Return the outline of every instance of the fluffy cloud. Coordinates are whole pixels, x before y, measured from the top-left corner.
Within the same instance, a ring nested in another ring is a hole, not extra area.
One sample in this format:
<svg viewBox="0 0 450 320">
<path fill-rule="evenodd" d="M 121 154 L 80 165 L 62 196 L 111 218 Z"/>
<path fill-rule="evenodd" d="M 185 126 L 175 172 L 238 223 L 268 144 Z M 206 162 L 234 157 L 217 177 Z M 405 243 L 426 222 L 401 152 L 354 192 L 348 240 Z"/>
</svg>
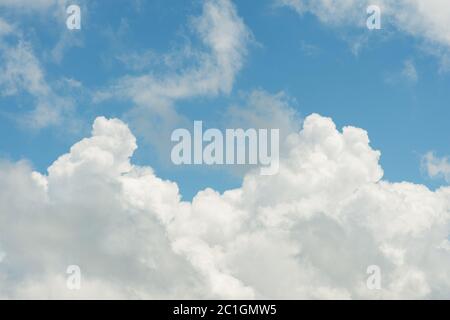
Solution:
<svg viewBox="0 0 450 320">
<path fill-rule="evenodd" d="M 422 160 L 422 164 L 431 178 L 442 177 L 448 182 L 450 182 L 450 163 L 447 157 L 440 158 L 436 156 L 433 152 L 429 152 L 423 156 Z"/>
<path fill-rule="evenodd" d="M 151 168 L 133 165 L 129 160 L 136 148 L 136 140 L 126 125 L 120 120 L 99 118 L 95 121 L 91 137 L 79 142 L 50 166 L 46 175 L 33 172 L 26 162 L 0 164 L 0 250 L 2 258 L 0 265 L 0 296 L 7 298 L 282 298 L 441 298 L 450 294 L 450 253 L 448 240 L 450 204 L 450 188 L 442 188 L 434 192 L 421 185 L 409 183 L 390 183 L 382 180 L 383 171 L 379 164 L 380 153 L 370 147 L 367 133 L 362 129 L 347 127 L 338 132 L 332 120 L 314 114 L 305 119 L 302 130 L 286 137 L 279 175 L 261 177 L 256 169 L 246 175 L 240 188 L 220 194 L 210 188 L 199 192 L 190 203 L 181 201 L 176 183 L 159 179 Z M 80 292 L 66 290 L 66 267 L 74 264 L 81 266 L 83 278 Z M 382 273 L 382 289 L 371 291 L 366 288 L 366 270 L 369 265 L 379 265 Z"/>
<path fill-rule="evenodd" d="M 191 266 L 181 257 L 172 252 L 169 241 L 158 217 L 170 213 L 178 206 L 178 190 L 175 184 L 163 181 L 155 177 L 151 169 L 131 166 L 129 158 L 136 147 L 135 140 L 126 126 L 118 120 L 99 118 L 94 124 L 93 137 L 81 141 L 72 147 L 70 153 L 59 158 L 48 170 L 48 176 L 32 173 L 26 163 L 9 164 L 2 162 L 0 173 L 2 184 L 0 218 L 0 247 L 5 256 L 0 266 L 0 296 L 11 298 L 64 298 L 83 297 L 90 298 L 185 297 L 188 292 L 195 292 L 197 285 L 201 286 L 202 281 L 196 277 Z M 65 273 L 67 265 L 78 264 L 84 272 L 83 290 L 78 293 L 65 290 Z"/>
<path fill-rule="evenodd" d="M 365 27 L 366 17 L 366 8 L 370 5 L 379 5 L 381 9 L 383 26 L 390 24 L 399 30 L 423 40 L 428 48 L 426 50 L 442 59 L 443 67 L 447 67 L 450 51 L 450 30 L 448 27 L 450 12 L 450 3 L 445 0 L 430 0 L 426 1 L 418 0 L 379 0 L 375 1 L 367 0 L 341 0 L 337 1 L 331 0 L 276 0 L 279 4 L 291 7 L 301 14 L 308 12 L 317 16 L 323 22 L 335 26 L 349 26 L 356 25 L 361 27 Z"/>
</svg>

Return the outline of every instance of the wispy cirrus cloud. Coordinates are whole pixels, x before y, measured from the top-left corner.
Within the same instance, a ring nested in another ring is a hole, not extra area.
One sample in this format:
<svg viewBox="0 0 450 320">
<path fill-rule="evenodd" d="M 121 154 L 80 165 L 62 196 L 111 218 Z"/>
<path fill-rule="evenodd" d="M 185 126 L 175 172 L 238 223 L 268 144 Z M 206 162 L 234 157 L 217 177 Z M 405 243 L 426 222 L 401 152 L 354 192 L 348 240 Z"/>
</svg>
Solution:
<svg viewBox="0 0 450 320">
<path fill-rule="evenodd" d="M 203 8 L 203 14 L 192 20 L 192 26 L 204 46 L 204 50 L 200 49 L 193 53 L 191 49 L 185 51 L 190 53 L 186 58 L 195 58 L 189 66 L 178 72 L 173 71 L 156 76 L 145 74 L 137 76 L 127 76 L 120 79 L 108 90 L 98 93 L 97 99 L 101 100 L 107 97 L 130 98 L 138 105 L 147 105 L 149 109 L 154 105 L 168 104 L 178 100 L 201 95 L 207 96 L 230 92 L 237 73 L 242 67 L 247 50 L 247 45 L 250 38 L 250 33 L 243 21 L 238 15 L 233 4 L 227 0 L 205 0 Z M 131 64 L 136 60 L 136 54 L 129 57 Z M 178 59 L 184 59 L 182 50 Z M 127 57 L 122 56 L 122 60 Z"/>
<path fill-rule="evenodd" d="M 46 127 L 50 125 L 58 125 L 63 121 L 64 115 L 72 112 L 74 105 L 70 98 L 64 97 L 59 95 L 46 79 L 45 72 L 40 62 L 34 53 L 31 44 L 24 39 L 20 31 L 3 20 L 0 20 L 0 23 L 10 27 L 3 29 L 3 35 L 0 39 L 0 54 L 1 58 L 0 67 L 0 95 L 5 96 L 18 96 L 25 93 L 31 96 L 35 103 L 34 109 L 19 118 L 19 122 L 27 127 L 38 129 Z M 10 30 L 6 34 L 5 30 Z"/>
<path fill-rule="evenodd" d="M 396 86 L 400 84 L 412 85 L 416 85 L 420 78 L 415 63 L 413 59 L 407 59 L 403 61 L 402 68 L 394 72 L 391 72 L 386 76 L 385 81 L 388 84 Z"/>
<path fill-rule="evenodd" d="M 146 71 L 141 71 L 135 68 L 136 62 L 144 58 L 151 60 L 151 51 L 145 51 L 143 57 L 133 53 L 121 56 L 120 60 L 127 65 L 132 67 L 135 71 L 114 81 L 109 87 L 96 93 L 93 98 L 95 102 L 102 102 L 110 99 L 131 100 L 135 106 L 127 114 L 127 118 L 147 140 L 161 152 L 168 154 L 166 144 L 161 142 L 167 140 L 174 128 L 185 125 L 187 120 L 184 115 L 176 110 L 175 104 L 179 101 L 197 97 L 215 97 L 221 94 L 226 95 L 230 93 L 238 73 L 242 69 L 252 35 L 250 31 L 238 13 L 234 4 L 228 0 L 204 0 L 202 8 L 202 12 L 199 16 L 191 18 L 190 25 L 196 38 L 202 43 L 198 46 L 188 45 L 183 49 L 162 56 L 166 68 L 156 74 Z"/>
<path fill-rule="evenodd" d="M 3 8 L 0 17 L 0 95 L 4 97 L 13 97 L 17 100 L 30 97 L 33 105 L 27 101 L 27 109 L 24 113 L 18 112 L 13 115 L 5 114 L 25 128 L 40 129 L 52 126 L 79 127 L 74 116 L 75 104 L 75 99 L 69 94 L 62 92 L 61 87 L 62 80 L 51 81 L 44 65 L 45 59 L 58 63 L 63 59 L 64 52 L 72 46 L 80 46 L 81 42 L 77 35 L 69 32 L 65 26 L 65 19 L 67 18 L 66 9 L 69 2 L 64 0 L 14 1 L 0 0 L 0 8 Z M 61 36 L 55 46 L 47 52 L 43 52 L 39 55 L 34 48 L 36 44 L 30 38 L 30 28 L 17 18 L 29 15 L 45 15 L 60 24 Z"/>
<path fill-rule="evenodd" d="M 72 114 L 75 106 L 73 99 L 69 96 L 59 94 L 54 86 L 47 81 L 44 69 L 36 56 L 30 43 L 23 38 L 20 32 L 14 30 L 0 38 L 0 55 L 1 59 L 0 68 L 0 96 L 7 97 L 23 97 L 24 94 L 32 97 L 34 105 L 29 107 L 25 114 L 19 113 L 13 117 L 16 121 L 24 127 L 34 129 L 41 129 L 49 126 L 60 125 L 66 122 L 68 115 Z"/>
<path fill-rule="evenodd" d="M 335 27 L 354 27 L 365 28 L 367 19 L 366 8 L 370 5 L 377 5 L 381 8 L 382 22 L 383 29 L 389 29 L 392 27 L 396 30 L 412 36 L 423 42 L 423 46 L 426 51 L 438 57 L 441 62 L 441 70 L 447 69 L 450 52 L 450 32 L 448 27 L 450 12 L 450 3 L 445 0 L 432 0 L 428 1 L 414 0 L 379 0 L 375 1 L 363 0 L 275 0 L 278 5 L 289 7 L 293 9 L 301 15 L 309 13 L 317 16 L 319 20 L 325 24 Z"/>
</svg>

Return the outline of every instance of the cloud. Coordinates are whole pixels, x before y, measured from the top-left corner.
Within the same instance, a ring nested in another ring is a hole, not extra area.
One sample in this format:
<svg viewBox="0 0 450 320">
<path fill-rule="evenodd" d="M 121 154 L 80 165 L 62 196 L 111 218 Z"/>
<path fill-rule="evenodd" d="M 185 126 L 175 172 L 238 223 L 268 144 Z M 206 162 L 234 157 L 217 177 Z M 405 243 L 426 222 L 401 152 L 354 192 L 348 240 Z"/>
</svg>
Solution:
<svg viewBox="0 0 450 320">
<path fill-rule="evenodd" d="M 200 191 L 191 202 L 181 202 L 177 184 L 158 178 L 152 168 L 133 165 L 129 160 L 137 146 L 135 138 L 124 123 L 117 119 L 96 118 L 91 137 L 80 141 L 51 165 L 45 175 L 34 172 L 26 162 L 0 164 L 0 247 L 4 257 L 0 265 L 0 296 L 8 298 L 257 298 L 445 298 L 450 292 L 448 237 L 449 232 L 450 188 L 446 187 L 433 192 L 424 186 L 410 183 L 392 183 L 382 180 L 383 171 L 379 164 L 380 153 L 370 147 L 367 133 L 361 129 L 346 126 L 339 132 L 331 119 L 314 114 L 306 117 L 301 130 L 286 137 L 278 176 L 260 176 L 256 169 L 245 176 L 241 187 L 221 194 L 211 189 Z M 66 268 L 74 263 L 82 269 L 82 286 L 80 291 L 70 291 L 65 288 Z M 382 273 L 382 289 L 372 291 L 366 288 L 366 270 L 369 265 L 379 265 Z"/>
<path fill-rule="evenodd" d="M 300 130 L 301 120 L 299 112 L 291 106 L 298 103 L 286 93 L 282 91 L 275 94 L 271 94 L 261 89 L 257 89 L 247 93 L 241 93 L 243 101 L 231 105 L 224 113 L 222 121 L 224 126 L 231 128 L 244 128 L 267 129 L 279 129 L 282 140 L 290 134 Z"/>
<path fill-rule="evenodd" d="M 8 9 L 16 10 L 16 12 L 20 12 L 21 14 L 26 13 L 36 12 L 41 13 L 47 13 L 45 12 L 51 10 L 55 11 L 58 10 L 60 11 L 67 6 L 70 1 L 66 0 L 0 0 L 0 7 Z"/>
<path fill-rule="evenodd" d="M 380 152 L 372 149 L 366 131 L 348 126 L 339 131 L 331 119 L 314 114 L 305 119 L 301 127 L 283 92 L 273 97 L 262 91 L 255 91 L 248 96 L 244 108 L 231 108 L 228 116 L 236 123 L 242 122 L 260 126 L 276 125 L 284 129 L 279 175 L 261 177 L 256 169 L 246 173 L 241 187 L 221 194 L 210 188 L 199 192 L 191 202 L 182 201 L 176 183 L 160 179 L 151 167 L 134 165 L 130 160 L 137 147 L 136 139 L 125 123 L 117 119 L 96 118 L 91 137 L 81 140 L 51 165 L 45 174 L 34 172 L 28 162 L 0 162 L 0 298 L 269 298 L 446 298 L 450 293 L 449 210 L 450 188 L 444 187 L 432 192 L 424 186 L 410 183 L 390 183 L 382 179 L 383 171 L 379 163 Z M 211 0 L 204 3 L 202 16 L 193 19 L 192 26 L 204 46 L 188 55 L 194 62 L 178 73 L 170 69 L 160 74 L 130 75 L 120 79 L 97 97 L 131 99 L 137 107 L 128 116 L 136 121 L 144 121 L 148 129 L 161 133 L 171 125 L 185 120 L 173 107 L 177 101 L 194 97 L 229 94 L 245 59 L 250 33 L 230 1 Z M 44 73 L 30 46 L 24 41 L 18 41 L 16 45 L 4 47 L 6 77 L 0 81 L 3 94 L 8 95 L 25 90 L 39 102 L 58 106 L 58 96 L 45 80 Z M 310 2 L 306 7 L 299 7 L 304 1 L 291 1 L 301 12 L 314 10 L 323 21 L 340 24 L 353 20 L 344 18 L 354 1 L 339 1 L 335 17 L 329 1 Z M 80 265 L 82 272 L 82 286 L 80 292 L 66 289 L 67 265 Z M 379 265 L 382 273 L 382 290 L 371 291 L 366 288 L 367 266 Z M 445 162 L 431 158 L 435 174 L 441 172 Z M 150 110 L 152 122 L 146 122 L 142 110 Z M 14 60 L 15 55 L 22 56 L 26 70 Z M 66 79 L 67 85 L 79 87 L 79 83 Z M 52 119 L 43 112 L 43 124 Z M 5 28 L 4 34 L 11 34 L 11 28 Z"/>
<path fill-rule="evenodd" d="M 153 146 L 157 146 L 161 150 L 165 150 L 166 146 L 161 144 L 161 140 L 170 137 L 171 131 L 180 126 L 184 126 L 187 120 L 184 116 L 175 109 L 175 105 L 178 101 L 196 97 L 211 97 L 231 92 L 237 74 L 242 68 L 247 52 L 247 47 L 251 38 L 251 33 L 237 12 L 232 2 L 228 0 L 204 0 L 201 16 L 192 18 L 190 26 L 200 43 L 198 47 L 188 45 L 174 54 L 170 53 L 162 56 L 162 59 L 168 67 L 157 74 L 149 73 L 141 73 L 128 75 L 117 80 L 109 87 L 96 93 L 94 97 L 94 102 L 100 102 L 110 99 L 131 100 L 135 106 L 131 111 L 127 113 L 127 117 L 140 133 L 144 135 Z M 134 53 L 120 56 L 121 61 L 130 67 L 140 60 Z M 143 57 L 151 58 L 146 50 Z M 155 134 L 148 135 L 151 129 Z M 146 119 L 158 119 L 153 122 Z M 173 68 L 174 63 L 178 68 Z"/>
<path fill-rule="evenodd" d="M 136 147 L 135 140 L 126 126 L 121 121 L 98 118 L 94 124 L 93 137 L 81 141 L 72 147 L 70 153 L 59 158 L 48 170 L 48 176 L 32 173 L 28 164 L 22 162 L 14 164 L 2 163 L 0 173 L 2 184 L 0 218 L 0 244 L 7 257 L 0 265 L 2 284 L 0 288 L 0 296 L 11 298 L 74 298 L 78 297 L 95 298 L 147 298 L 183 296 L 196 290 L 196 285 L 202 283 L 201 279 L 196 279 L 189 264 L 172 252 L 168 239 L 155 212 L 162 214 L 177 207 L 178 191 L 175 184 L 163 181 L 155 177 L 151 169 L 131 166 L 128 158 Z M 78 264 L 85 273 L 82 292 L 65 291 L 65 271 L 69 264 Z M 152 192 L 140 195 L 140 187 L 151 188 Z M 152 213 L 147 212 L 149 203 L 154 208 Z"/>
<path fill-rule="evenodd" d="M 318 17 L 320 21 L 331 26 L 340 27 L 347 27 L 356 26 L 361 28 L 365 28 L 366 18 L 366 8 L 370 5 L 377 5 L 381 8 L 382 22 L 382 27 L 385 28 L 392 26 L 396 29 L 409 35 L 416 37 L 423 42 L 428 51 L 434 52 L 434 55 L 438 55 L 444 67 L 450 53 L 450 30 L 448 27 L 448 18 L 450 15 L 450 5 L 448 1 L 444 0 L 432 0 L 428 1 L 414 0 L 380 0 L 376 1 L 364 0 L 341 0 L 337 1 L 321 0 L 276 0 L 277 4 L 292 8 L 300 14 L 310 13 Z"/>
<path fill-rule="evenodd" d="M 423 156 L 422 161 L 422 165 L 426 170 L 428 174 L 431 178 L 443 177 L 447 182 L 450 182 L 450 163 L 447 157 L 440 158 L 436 156 L 433 152 L 429 152 Z"/>
<path fill-rule="evenodd" d="M 35 130 L 53 126 L 64 126 L 69 129 L 78 128 L 78 123 L 74 116 L 75 102 L 69 92 L 62 93 L 58 85 L 62 80 L 50 81 L 41 59 L 34 49 L 32 43 L 27 35 L 28 29 L 17 21 L 13 24 L 0 17 L 0 97 L 13 97 L 18 100 L 24 101 L 27 106 L 27 112 L 18 114 L 5 114 L 15 120 L 23 127 Z M 55 12 L 55 17 L 62 21 L 66 18 L 65 7 L 66 1 L 0 1 L 0 7 L 6 7 L 5 11 L 1 11 L 12 20 L 15 15 L 22 15 L 30 11 L 48 14 L 50 12 Z M 70 45 L 80 45 L 75 36 L 68 35 L 65 25 L 61 24 L 62 35 L 60 40 L 51 54 L 54 59 L 60 61 L 64 51 Z M 8 9 L 15 14 L 10 18 Z"/>
<path fill-rule="evenodd" d="M 192 26 L 207 50 L 189 54 L 197 57 L 198 61 L 192 63 L 193 67 L 187 68 L 179 73 L 171 73 L 156 77 L 151 75 L 131 76 L 120 79 L 115 86 L 106 92 L 98 92 L 98 100 L 111 95 L 131 97 L 137 105 L 147 105 L 150 109 L 152 104 L 158 104 L 162 102 L 170 102 L 200 95 L 215 95 L 219 93 L 230 93 L 236 74 L 242 67 L 250 34 L 242 19 L 238 16 L 234 6 L 229 0 L 208 0 L 204 2 L 202 15 L 193 19 Z M 136 61 L 136 56 L 132 59 Z"/>
<path fill-rule="evenodd" d="M 10 34 L 14 31 L 14 27 L 7 22 L 1 18 L 0 19 L 0 39 L 5 36 Z"/>
<path fill-rule="evenodd" d="M 83 47 L 83 37 L 81 32 L 74 32 L 66 28 L 66 24 L 67 14 L 66 10 L 68 6 L 74 4 L 68 0 L 0 0 L 0 7 L 4 16 L 16 21 L 24 31 L 29 31 L 29 25 L 22 23 L 24 16 L 28 18 L 33 17 L 39 17 L 45 15 L 46 20 L 51 20 L 53 32 L 56 25 L 60 31 L 59 38 L 54 47 L 49 49 L 49 52 L 44 52 L 54 63 L 61 63 L 65 53 L 74 47 Z M 82 18 L 83 22 L 88 16 L 88 12 L 86 4 L 84 0 L 78 0 L 76 4 L 81 7 Z M 47 28 L 47 26 L 40 21 L 40 28 Z"/>
<path fill-rule="evenodd" d="M 300 48 L 301 52 L 307 56 L 312 57 L 317 57 L 321 52 L 321 48 L 315 45 L 302 40 L 300 43 Z"/>
<path fill-rule="evenodd" d="M 34 109 L 26 113 L 19 121 L 23 126 L 35 129 L 40 129 L 52 125 L 58 125 L 63 123 L 65 115 L 69 114 L 73 111 L 74 104 L 71 99 L 59 95 L 47 81 L 41 64 L 35 55 L 30 44 L 24 40 L 19 35 L 13 42 L 0 39 L 0 55 L 1 59 L 0 70 L 0 96 L 19 96 L 24 93 L 30 95 L 36 103 Z"/>
<path fill-rule="evenodd" d="M 54 5 L 61 1 L 55 0 L 0 0 L 0 6 L 9 7 L 14 7 L 26 9 L 26 8 L 39 9 L 45 9 Z"/>
<path fill-rule="evenodd" d="M 188 67 L 180 72 L 170 72 L 157 77 L 149 74 L 138 76 L 128 76 L 121 79 L 109 90 L 105 92 L 99 92 L 97 98 L 101 100 L 108 96 L 129 97 L 138 105 L 145 105 L 150 108 L 154 105 L 166 105 L 177 100 L 202 95 L 213 95 L 230 92 L 237 72 L 242 68 L 244 58 L 247 51 L 246 47 L 250 36 L 249 31 L 237 13 L 233 4 L 227 0 L 208 0 L 204 2 L 202 15 L 193 19 L 192 26 L 204 45 L 206 51 L 199 51 L 195 53 L 189 53 L 189 57 L 195 56 L 198 60 L 192 63 L 192 67 Z M 135 61 L 137 57 L 133 56 L 131 63 Z"/>
<path fill-rule="evenodd" d="M 317 16 L 322 22 L 332 24 L 350 24 L 355 23 L 361 19 L 357 13 L 363 8 L 362 12 L 365 17 L 365 9 L 367 6 L 368 1 L 347 0 L 341 1 L 334 1 L 320 0 L 316 1 L 302 0 L 277 0 L 276 2 L 278 5 L 290 7 L 302 15 L 309 12 Z"/>
<path fill-rule="evenodd" d="M 403 62 L 403 68 L 395 72 L 388 73 L 385 79 L 386 83 L 397 86 L 397 85 L 402 84 L 415 85 L 419 80 L 419 75 L 414 62 L 412 59 L 408 59 Z"/>
<path fill-rule="evenodd" d="M 411 60 L 406 60 L 404 63 L 403 69 L 401 74 L 406 80 L 412 83 L 416 83 L 418 80 L 419 79 L 417 71 L 413 61 Z"/>
</svg>

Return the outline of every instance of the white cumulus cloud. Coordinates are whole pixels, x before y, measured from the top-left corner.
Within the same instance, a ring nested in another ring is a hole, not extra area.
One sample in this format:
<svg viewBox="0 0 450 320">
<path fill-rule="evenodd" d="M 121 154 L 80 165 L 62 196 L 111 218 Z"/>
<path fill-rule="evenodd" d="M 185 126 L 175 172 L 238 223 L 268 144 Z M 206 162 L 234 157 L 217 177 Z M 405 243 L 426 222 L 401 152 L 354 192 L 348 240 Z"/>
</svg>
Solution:
<svg viewBox="0 0 450 320">
<path fill-rule="evenodd" d="M 379 164 L 380 153 L 370 148 L 368 134 L 360 128 L 348 127 L 338 130 L 331 119 L 314 114 L 305 119 L 301 130 L 286 137 L 278 176 L 260 176 L 256 169 L 245 176 L 241 187 L 221 194 L 212 189 L 200 191 L 191 202 L 181 201 L 177 184 L 159 179 L 151 168 L 133 165 L 130 159 L 136 147 L 136 139 L 124 123 L 116 119 L 96 118 L 91 137 L 80 141 L 51 165 L 45 175 L 34 172 L 26 162 L 0 164 L 0 244 L 3 259 L 0 263 L 0 296 L 6 298 L 348 298 L 445 298 L 450 294 L 450 254 L 448 242 L 450 205 L 450 187 L 431 191 L 424 186 L 406 182 L 392 183 L 382 180 L 383 171 Z M 81 291 L 71 291 L 66 288 L 66 267 L 77 264 L 83 270 Z M 371 264 L 381 267 L 382 289 L 371 291 L 366 286 L 366 270 Z"/>
</svg>

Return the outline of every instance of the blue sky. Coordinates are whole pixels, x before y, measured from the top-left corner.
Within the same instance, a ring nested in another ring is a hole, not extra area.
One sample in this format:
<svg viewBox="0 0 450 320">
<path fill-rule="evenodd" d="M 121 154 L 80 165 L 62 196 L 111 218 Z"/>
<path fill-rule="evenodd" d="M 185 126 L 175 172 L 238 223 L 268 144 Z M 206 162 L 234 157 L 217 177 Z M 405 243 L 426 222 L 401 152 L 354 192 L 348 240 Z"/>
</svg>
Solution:
<svg viewBox="0 0 450 320">
<path fill-rule="evenodd" d="M 450 112 L 448 108 L 450 77 L 448 72 L 440 71 L 440 60 L 423 49 L 423 39 L 396 29 L 395 25 L 386 24 L 382 30 L 371 31 L 362 27 L 323 24 L 313 13 L 299 14 L 287 6 L 282 6 L 271 0 L 258 1 L 240 1 L 236 3 L 237 11 L 252 34 L 242 68 L 237 73 L 230 93 L 182 99 L 174 103 L 178 112 L 192 120 L 200 119 L 213 126 L 219 114 L 229 106 L 242 101 L 242 96 L 257 88 L 273 94 L 283 91 L 292 101 L 292 105 L 302 117 L 315 113 L 331 117 L 339 128 L 346 125 L 360 127 L 368 131 L 372 146 L 382 152 L 381 163 L 385 171 L 385 179 L 392 181 L 410 181 L 425 184 L 433 188 L 444 182 L 430 179 L 421 167 L 421 157 L 431 149 L 441 156 L 450 154 L 448 139 L 450 131 L 447 121 Z M 74 112 L 69 116 L 77 119 L 77 124 L 71 130 L 65 125 L 52 125 L 37 129 L 18 124 L 17 119 L 33 108 L 35 101 L 25 92 L 0 97 L 1 117 L 1 133 L 5 138 L 0 141 L 0 156 L 12 160 L 28 159 L 36 170 L 43 172 L 60 154 L 65 153 L 72 144 L 89 133 L 91 124 L 97 115 L 126 119 L 126 114 L 134 106 L 131 100 L 114 99 L 99 103 L 93 102 L 92 95 L 127 75 L 137 75 L 147 72 L 157 74 L 167 69 L 160 57 L 165 54 L 175 54 L 189 43 L 193 48 L 202 46 L 190 25 L 191 18 L 201 13 L 202 5 L 200 1 L 121 1 L 80 3 L 82 10 L 82 29 L 78 31 L 65 30 L 65 17 L 47 18 L 44 14 L 24 13 L 14 9 L 4 11 L 1 16 L 19 27 L 42 68 L 46 81 L 56 88 L 63 78 L 76 80 L 83 87 L 76 89 L 54 89 L 74 100 Z M 240 185 L 241 178 L 227 170 L 191 167 L 176 168 L 167 163 L 167 158 L 156 155 L 151 145 L 140 139 L 139 135 L 151 135 L 153 132 L 139 132 L 138 136 L 139 149 L 134 156 L 137 163 L 152 166 L 162 177 L 177 181 L 184 196 L 189 198 L 208 185 L 220 190 Z M 126 67 L 118 57 L 129 57 L 130 53 L 143 56 L 151 60 L 143 70 L 133 70 Z M 409 61 L 417 74 L 417 80 L 407 80 L 402 72 Z M 59 59 L 52 56 L 52 51 L 64 37 L 65 47 Z M 363 43 L 357 53 L 352 49 L 357 42 Z M 361 12 L 361 20 L 366 18 L 365 12 Z M 188 58 L 184 63 L 187 67 L 191 62 Z"/>
</svg>

